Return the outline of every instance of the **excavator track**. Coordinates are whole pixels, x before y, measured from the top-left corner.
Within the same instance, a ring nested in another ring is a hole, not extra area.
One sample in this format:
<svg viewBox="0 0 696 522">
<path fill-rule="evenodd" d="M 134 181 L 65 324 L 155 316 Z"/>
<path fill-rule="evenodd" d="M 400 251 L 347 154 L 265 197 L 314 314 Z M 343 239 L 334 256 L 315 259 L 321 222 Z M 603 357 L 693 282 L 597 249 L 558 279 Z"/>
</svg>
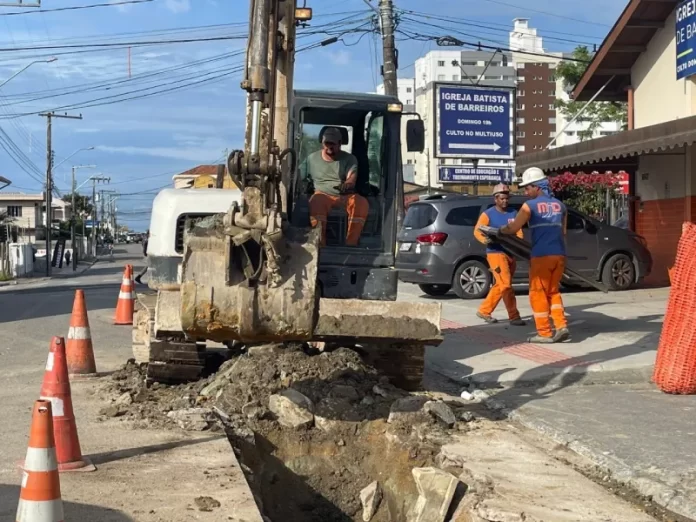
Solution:
<svg viewBox="0 0 696 522">
<path fill-rule="evenodd" d="M 429 317 L 414 303 L 401 303 L 357 302 L 353 304 L 352 300 L 334 300 L 322 299 L 315 340 L 338 346 L 350 347 L 357 351 L 367 363 L 373 366 L 389 378 L 395 385 L 408 390 L 418 390 L 421 386 L 425 363 L 425 350 L 427 345 L 438 345 L 441 341 L 439 327 L 435 327 L 434 320 L 439 324 L 439 317 Z M 137 363 L 147 363 L 147 381 L 169 384 L 179 384 L 198 380 L 205 375 L 207 358 L 212 355 L 205 344 L 188 341 L 183 336 L 173 335 L 156 339 L 154 325 L 157 300 L 157 293 L 138 293 L 133 329 L 133 354 Z M 362 320 L 364 326 L 356 331 L 355 323 Z"/>
</svg>

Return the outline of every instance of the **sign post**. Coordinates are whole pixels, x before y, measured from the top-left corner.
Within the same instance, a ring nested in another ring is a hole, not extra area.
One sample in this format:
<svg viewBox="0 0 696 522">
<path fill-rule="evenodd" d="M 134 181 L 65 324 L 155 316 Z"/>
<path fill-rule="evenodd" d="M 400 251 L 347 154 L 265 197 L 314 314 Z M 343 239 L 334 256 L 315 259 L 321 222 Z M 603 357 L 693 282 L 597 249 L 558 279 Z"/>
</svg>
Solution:
<svg viewBox="0 0 696 522">
<path fill-rule="evenodd" d="M 515 155 L 514 133 L 515 103 L 514 88 L 483 86 L 472 86 L 457 84 L 436 84 L 434 91 L 435 98 L 436 118 L 439 133 L 434 138 L 435 157 L 512 160 Z"/>
<path fill-rule="evenodd" d="M 678 5 L 676 9 L 676 73 L 677 79 L 686 78 L 696 74 L 696 0 L 683 0 Z"/>
</svg>

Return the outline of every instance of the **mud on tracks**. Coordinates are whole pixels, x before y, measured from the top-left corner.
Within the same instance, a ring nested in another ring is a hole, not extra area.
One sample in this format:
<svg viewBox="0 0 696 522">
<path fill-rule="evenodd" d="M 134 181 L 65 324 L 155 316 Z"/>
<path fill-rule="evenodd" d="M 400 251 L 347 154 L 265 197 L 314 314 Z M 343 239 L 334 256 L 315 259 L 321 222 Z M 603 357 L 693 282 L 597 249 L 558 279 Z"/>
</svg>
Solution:
<svg viewBox="0 0 696 522">
<path fill-rule="evenodd" d="M 384 496 L 371 521 L 381 522 L 405 520 L 418 495 L 412 472 L 413 468 L 434 465 L 440 447 L 449 440 L 449 431 L 477 429 L 481 421 L 472 421 L 471 410 L 476 405 L 440 404 L 421 394 L 410 394 L 392 385 L 354 351 L 346 348 L 320 353 L 311 352 L 306 346 L 285 347 L 266 345 L 254 347 L 222 365 L 216 374 L 205 380 L 182 386 L 144 385 L 145 369 L 131 361 L 103 385 L 112 402 L 101 411 L 104 416 L 130 420 L 136 427 L 159 427 L 194 430 L 224 430 L 241 463 L 262 512 L 273 521 L 363 521 L 360 491 L 377 480 Z"/>
</svg>

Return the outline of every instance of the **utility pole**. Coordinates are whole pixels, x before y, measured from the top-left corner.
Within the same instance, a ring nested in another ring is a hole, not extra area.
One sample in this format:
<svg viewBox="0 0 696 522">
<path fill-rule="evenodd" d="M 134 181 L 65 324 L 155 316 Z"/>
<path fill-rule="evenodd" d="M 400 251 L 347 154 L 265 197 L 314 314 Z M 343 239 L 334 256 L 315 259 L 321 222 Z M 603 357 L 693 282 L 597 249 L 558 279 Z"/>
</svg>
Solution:
<svg viewBox="0 0 696 522">
<path fill-rule="evenodd" d="M 397 77 L 397 54 L 394 35 L 394 17 L 392 0 L 379 0 L 379 10 L 383 52 L 383 65 L 382 72 L 385 90 L 385 94 L 394 96 L 398 96 Z"/>
<path fill-rule="evenodd" d="M 82 119 L 82 115 L 77 116 L 65 114 L 62 115 L 51 112 L 46 113 L 40 113 L 40 116 L 47 118 L 47 158 L 46 181 L 46 194 L 45 198 L 46 210 L 46 276 L 50 276 L 51 270 L 51 257 L 52 215 L 52 196 L 53 186 L 52 173 L 53 161 L 52 138 L 52 118 L 77 119 Z"/>
<path fill-rule="evenodd" d="M 92 200 L 92 253 L 95 258 L 97 254 L 96 237 L 97 208 L 96 205 L 96 185 L 99 181 L 106 183 L 110 182 L 110 177 L 94 176 L 91 178 L 93 183 Z"/>
</svg>

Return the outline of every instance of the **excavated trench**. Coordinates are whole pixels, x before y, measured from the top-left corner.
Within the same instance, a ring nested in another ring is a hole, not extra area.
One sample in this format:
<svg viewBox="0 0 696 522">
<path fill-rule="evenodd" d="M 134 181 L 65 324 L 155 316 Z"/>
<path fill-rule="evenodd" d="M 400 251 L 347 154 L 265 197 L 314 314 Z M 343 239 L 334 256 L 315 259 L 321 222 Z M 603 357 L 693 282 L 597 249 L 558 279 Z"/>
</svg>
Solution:
<svg viewBox="0 0 696 522">
<path fill-rule="evenodd" d="M 412 469 L 433 466 L 442 444 L 447 442 L 450 428 L 464 428 L 464 423 L 454 421 L 460 412 L 441 403 L 397 388 L 352 350 L 344 348 L 318 354 L 303 346 L 281 348 L 276 345 L 256 346 L 223 364 L 215 374 L 203 381 L 180 386 L 143 385 L 144 367 L 131 363 L 113 376 L 112 395 L 129 396 L 133 400 L 117 400 L 104 415 L 125 417 L 152 426 L 202 430 L 223 428 L 242 467 L 261 512 L 273 522 L 304 522 L 363 521 L 362 491 L 376 481 L 382 498 L 371 522 L 405 522 L 418 497 Z"/>
</svg>

